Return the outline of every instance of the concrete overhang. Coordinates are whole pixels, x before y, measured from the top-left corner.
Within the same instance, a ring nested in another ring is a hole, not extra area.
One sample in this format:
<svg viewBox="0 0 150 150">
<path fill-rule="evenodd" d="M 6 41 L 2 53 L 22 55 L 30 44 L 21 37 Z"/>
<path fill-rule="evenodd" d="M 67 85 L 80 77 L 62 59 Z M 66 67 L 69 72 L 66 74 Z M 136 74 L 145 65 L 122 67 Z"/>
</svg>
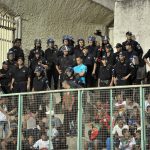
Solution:
<svg viewBox="0 0 150 150">
<path fill-rule="evenodd" d="M 97 3 L 113 11 L 114 11 L 115 5 L 115 1 L 117 0 L 92 0 L 92 1 Z"/>
</svg>

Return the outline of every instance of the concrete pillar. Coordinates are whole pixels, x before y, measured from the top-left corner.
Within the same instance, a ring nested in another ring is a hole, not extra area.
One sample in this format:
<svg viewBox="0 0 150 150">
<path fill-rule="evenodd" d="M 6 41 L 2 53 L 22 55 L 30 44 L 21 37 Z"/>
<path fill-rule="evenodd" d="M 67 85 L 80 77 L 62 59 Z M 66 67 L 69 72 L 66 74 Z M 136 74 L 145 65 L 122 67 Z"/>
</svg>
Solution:
<svg viewBox="0 0 150 150">
<path fill-rule="evenodd" d="M 115 12 L 114 17 L 115 15 L 114 24 L 114 44 L 121 42 L 121 43 L 126 40 L 125 34 L 127 31 L 131 31 L 136 37 L 136 40 L 140 43 L 143 48 L 144 52 L 148 52 L 147 51 L 150 47 L 150 14 L 150 0 L 117 0 L 115 4 Z"/>
</svg>

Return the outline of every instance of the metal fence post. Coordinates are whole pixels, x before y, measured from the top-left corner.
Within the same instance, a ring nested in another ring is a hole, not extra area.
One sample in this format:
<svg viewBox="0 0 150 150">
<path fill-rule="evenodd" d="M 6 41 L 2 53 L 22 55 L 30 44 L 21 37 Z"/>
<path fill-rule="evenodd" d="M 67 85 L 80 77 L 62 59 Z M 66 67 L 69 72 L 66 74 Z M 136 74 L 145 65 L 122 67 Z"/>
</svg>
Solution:
<svg viewBox="0 0 150 150">
<path fill-rule="evenodd" d="M 53 103 L 52 105 L 53 95 L 53 93 L 50 93 L 49 107 L 49 113 L 50 111 L 49 118 L 49 135 L 50 133 L 49 138 L 49 147 L 50 145 L 49 150 L 51 150 L 51 144 L 52 140 L 51 135 L 52 131 L 51 122 L 51 117 L 52 107 Z"/>
<path fill-rule="evenodd" d="M 146 138 L 146 132 L 145 119 L 145 89 L 141 87 L 142 91 L 142 113 L 143 119 L 142 117 L 143 122 L 142 120 L 143 126 L 143 132 L 140 133 L 143 133 L 143 137 L 144 141 L 143 139 L 144 144 L 143 142 L 144 146 L 144 150 L 146 150 L 146 143 L 147 145 L 146 141 L 147 143 Z"/>
<path fill-rule="evenodd" d="M 77 144 L 77 150 L 82 150 L 83 149 L 82 146 L 82 101 L 81 90 L 78 90 L 78 129 Z"/>
<path fill-rule="evenodd" d="M 21 150 L 22 148 L 22 113 L 23 107 L 22 109 L 23 105 L 23 97 L 20 93 L 18 96 L 18 126 L 17 141 L 17 150 Z"/>
<path fill-rule="evenodd" d="M 110 89 L 110 135 L 111 149 L 113 150 L 113 133 L 112 135 L 113 127 L 113 119 L 112 121 L 113 117 L 113 102 L 112 89 Z"/>
<path fill-rule="evenodd" d="M 144 135 L 144 124 L 145 124 L 143 120 L 144 119 L 144 115 L 145 109 L 143 109 L 145 105 L 143 105 L 143 89 L 144 88 L 140 87 L 140 115 L 141 129 L 141 149 L 143 150 L 147 150 L 145 148 Z"/>
</svg>

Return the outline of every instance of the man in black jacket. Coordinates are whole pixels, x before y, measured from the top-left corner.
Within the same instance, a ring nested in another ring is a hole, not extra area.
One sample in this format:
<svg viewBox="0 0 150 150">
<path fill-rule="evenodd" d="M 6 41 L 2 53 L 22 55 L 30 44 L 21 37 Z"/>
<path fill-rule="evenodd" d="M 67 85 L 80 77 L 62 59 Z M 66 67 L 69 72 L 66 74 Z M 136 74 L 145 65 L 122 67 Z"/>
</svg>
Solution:
<svg viewBox="0 0 150 150">
<path fill-rule="evenodd" d="M 21 42 L 22 40 L 18 38 L 16 38 L 13 42 L 13 46 L 10 50 L 9 48 L 9 53 L 11 50 L 14 54 L 15 56 L 14 60 L 15 59 L 16 62 L 20 56 L 21 57 L 24 58 L 24 53 L 21 47 Z"/>
<path fill-rule="evenodd" d="M 57 89 L 58 87 L 58 82 L 59 76 L 58 72 L 56 68 L 56 62 L 58 54 L 58 49 L 55 48 L 55 41 L 51 38 L 50 37 L 47 41 L 47 43 L 48 49 L 46 49 L 45 54 L 45 59 L 47 60 L 48 64 L 47 77 L 49 82 L 49 86 L 51 89 L 52 84 L 51 86 L 51 81 L 53 77 L 54 83 L 54 89 Z"/>
</svg>

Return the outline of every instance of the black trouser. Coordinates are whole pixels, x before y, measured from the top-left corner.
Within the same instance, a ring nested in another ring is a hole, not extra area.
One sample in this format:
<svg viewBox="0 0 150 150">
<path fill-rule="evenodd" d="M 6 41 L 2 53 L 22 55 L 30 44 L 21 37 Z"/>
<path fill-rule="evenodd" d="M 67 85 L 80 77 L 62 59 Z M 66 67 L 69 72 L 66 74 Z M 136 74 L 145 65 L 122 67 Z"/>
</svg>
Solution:
<svg viewBox="0 0 150 150">
<path fill-rule="evenodd" d="M 88 67 L 86 75 L 86 86 L 89 87 L 94 87 L 95 85 L 95 79 L 93 75 L 92 76 L 93 67 Z"/>
<path fill-rule="evenodd" d="M 27 92 L 27 82 L 15 82 L 14 85 L 13 91 L 14 93 Z"/>
<path fill-rule="evenodd" d="M 118 79 L 117 82 L 117 86 L 129 85 L 129 81 L 127 80 Z"/>
<path fill-rule="evenodd" d="M 59 76 L 58 72 L 55 67 L 56 66 L 52 66 L 47 72 L 47 77 L 49 82 L 49 86 L 51 89 L 51 82 L 53 77 L 54 83 L 54 89 L 57 89 L 58 87 L 58 82 Z"/>
</svg>

